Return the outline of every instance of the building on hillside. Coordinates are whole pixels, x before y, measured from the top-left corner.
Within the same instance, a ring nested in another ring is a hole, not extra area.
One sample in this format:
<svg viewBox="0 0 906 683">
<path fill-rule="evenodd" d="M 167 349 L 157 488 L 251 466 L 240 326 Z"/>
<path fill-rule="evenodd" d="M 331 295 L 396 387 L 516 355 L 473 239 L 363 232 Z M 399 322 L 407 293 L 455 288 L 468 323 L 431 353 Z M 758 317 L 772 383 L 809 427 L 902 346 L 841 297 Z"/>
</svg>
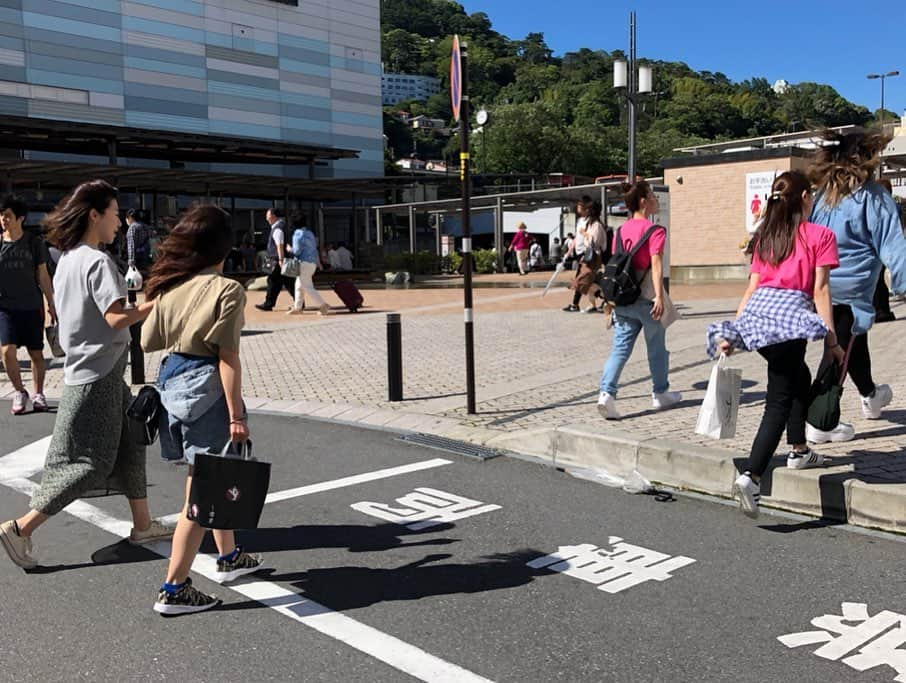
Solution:
<svg viewBox="0 0 906 683">
<path fill-rule="evenodd" d="M 440 80 L 433 77 L 398 73 L 382 73 L 381 80 L 382 101 L 384 106 L 391 106 L 403 101 L 425 101 L 434 94 L 440 93 L 441 89 Z"/>
<path fill-rule="evenodd" d="M 408 119 L 408 123 L 411 128 L 418 130 L 423 130 L 433 132 L 440 134 L 449 134 L 449 130 L 446 122 L 442 119 L 430 118 L 424 115 L 420 115 Z"/>
<path fill-rule="evenodd" d="M 335 0 L 330 3 L 300 3 L 296 0 L 188 0 L 184 2 L 58 2 L 15 0 L 0 4 L 0 94 L 0 154 L 18 160 L 6 177 L 7 188 L 26 193 L 40 186 L 46 204 L 67 185 L 89 172 L 107 177 L 132 194 L 126 201 L 145 204 L 153 194 L 162 207 L 175 212 L 199 196 L 216 197 L 253 212 L 278 198 L 288 203 L 329 201 L 348 195 L 341 180 L 383 176 L 379 0 Z M 344 217 L 337 220 L 337 229 L 350 225 L 348 203 Z M 260 228 L 263 211 L 249 219 Z"/>
</svg>

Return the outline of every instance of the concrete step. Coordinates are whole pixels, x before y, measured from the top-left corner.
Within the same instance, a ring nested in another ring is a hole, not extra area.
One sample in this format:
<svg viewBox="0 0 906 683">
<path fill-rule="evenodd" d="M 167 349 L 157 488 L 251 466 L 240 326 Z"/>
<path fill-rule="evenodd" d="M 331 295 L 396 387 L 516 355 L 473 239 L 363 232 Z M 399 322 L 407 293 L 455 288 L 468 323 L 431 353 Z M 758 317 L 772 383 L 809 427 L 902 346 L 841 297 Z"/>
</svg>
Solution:
<svg viewBox="0 0 906 683">
<path fill-rule="evenodd" d="M 594 469 L 624 478 L 634 470 L 656 484 L 728 498 L 732 496 L 732 484 L 745 462 L 747 454 L 718 447 L 700 447 L 677 441 L 643 438 L 616 428 L 594 429 L 583 424 L 519 432 L 481 439 L 486 445 L 520 454 L 556 467 Z M 853 463 L 807 470 L 792 470 L 785 467 L 785 457 L 776 457 L 772 467 L 762 480 L 762 505 L 770 507 L 887 531 L 906 533 L 906 483 L 888 483 L 857 470 Z"/>
</svg>

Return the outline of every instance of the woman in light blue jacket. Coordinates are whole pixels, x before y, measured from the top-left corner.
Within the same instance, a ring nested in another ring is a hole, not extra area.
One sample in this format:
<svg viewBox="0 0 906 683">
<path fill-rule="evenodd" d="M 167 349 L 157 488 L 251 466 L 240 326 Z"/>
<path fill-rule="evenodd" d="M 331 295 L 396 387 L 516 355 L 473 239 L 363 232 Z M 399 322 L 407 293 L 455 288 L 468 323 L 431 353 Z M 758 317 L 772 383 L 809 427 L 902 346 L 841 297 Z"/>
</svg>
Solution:
<svg viewBox="0 0 906 683">
<path fill-rule="evenodd" d="M 299 274 L 296 278 L 295 285 L 295 299 L 293 308 L 288 312 L 292 314 L 302 314 L 304 310 L 304 301 L 307 296 L 310 304 L 318 309 L 321 315 L 327 315 L 330 311 L 330 307 L 316 289 L 313 283 L 313 277 L 320 265 L 320 256 L 317 239 L 312 231 L 305 224 L 305 216 L 304 212 L 296 211 L 291 218 L 291 224 L 294 231 L 292 238 L 292 254 L 299 262 Z"/>
<path fill-rule="evenodd" d="M 882 409 L 892 401 L 893 394 L 889 385 L 874 383 L 868 344 L 868 332 L 874 321 L 873 292 L 883 265 L 890 271 L 892 292 L 906 293 L 906 243 L 896 204 L 884 188 L 871 180 L 880 163 L 880 154 L 890 139 L 880 133 L 856 132 L 844 134 L 828 130 L 824 135 L 826 144 L 817 151 L 809 172 L 810 178 L 816 189 L 816 198 L 810 221 L 832 228 L 837 238 L 840 266 L 832 271 L 830 281 L 835 325 L 840 345 L 845 348 L 853 341 L 848 364 L 848 374 L 860 393 L 863 414 L 866 419 L 880 419 Z M 842 422 L 832 431 L 822 431 L 807 425 L 807 435 L 810 442 L 847 441 L 854 437 L 853 427 Z"/>
</svg>

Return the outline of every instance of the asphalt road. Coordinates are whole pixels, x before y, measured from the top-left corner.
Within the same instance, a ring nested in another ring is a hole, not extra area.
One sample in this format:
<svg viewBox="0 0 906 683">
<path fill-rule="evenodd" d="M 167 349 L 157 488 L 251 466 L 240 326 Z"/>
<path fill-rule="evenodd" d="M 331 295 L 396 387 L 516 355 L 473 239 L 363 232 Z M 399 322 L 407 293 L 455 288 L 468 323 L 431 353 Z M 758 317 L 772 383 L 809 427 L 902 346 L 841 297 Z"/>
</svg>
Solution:
<svg viewBox="0 0 906 683">
<path fill-rule="evenodd" d="M 787 647 L 778 637 L 821 629 L 810 622 L 825 615 L 842 615 L 842 603 L 865 603 L 870 616 L 886 611 L 906 615 L 905 545 L 897 539 L 768 515 L 753 523 L 727 504 L 687 497 L 634 496 L 517 459 L 500 458 L 483 462 L 402 442 L 397 435 L 287 417 L 254 415 L 251 424 L 257 456 L 273 462 L 272 493 L 308 487 L 266 506 L 260 529 L 241 534 L 247 549 L 264 553 L 270 570 L 226 588 L 196 574 L 196 585 L 225 599 L 219 610 L 167 620 L 150 610 L 167 563 L 153 551 L 133 548 L 108 531 L 112 520 L 128 520 L 128 508 L 122 498 L 101 498 L 51 521 L 34 536 L 41 568 L 26 574 L 0 554 L 0 678 L 19 681 L 248 680 L 359 681 L 442 680 L 552 681 L 893 681 L 897 672 L 883 662 L 906 664 L 906 635 L 898 639 L 890 619 L 872 633 L 873 620 L 828 658 L 813 654 L 823 642 Z M 0 403 L 0 520 L 19 515 L 29 498 L 10 484 L 10 453 L 51 434 L 53 415 L 8 416 L 8 403 Z M 159 461 L 156 446 L 149 451 L 150 500 L 154 514 L 171 514 L 180 508 L 185 468 Z M 377 516 L 410 513 L 439 496 L 454 508 L 472 514 L 420 530 Z M 572 554 L 598 562 L 565 574 L 545 558 L 562 547 L 587 545 Z M 615 566 L 652 550 L 635 586 Z M 888 646 L 863 673 L 843 661 L 873 647 Z M 346 478 L 409 465 L 409 470 L 357 483 Z M 589 555 L 597 547 L 614 554 Z"/>
</svg>

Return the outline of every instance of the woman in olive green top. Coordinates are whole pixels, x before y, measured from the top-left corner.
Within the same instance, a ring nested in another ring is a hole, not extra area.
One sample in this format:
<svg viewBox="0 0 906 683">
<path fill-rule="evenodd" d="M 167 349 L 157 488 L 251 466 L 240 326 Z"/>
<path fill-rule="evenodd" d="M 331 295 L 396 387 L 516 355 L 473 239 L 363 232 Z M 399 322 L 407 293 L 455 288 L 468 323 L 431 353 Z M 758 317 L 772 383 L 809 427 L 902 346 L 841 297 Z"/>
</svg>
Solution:
<svg viewBox="0 0 906 683">
<path fill-rule="evenodd" d="M 240 333 L 244 324 L 245 291 L 238 283 L 222 276 L 224 261 L 232 246 L 233 236 L 228 215 L 215 206 L 199 206 L 188 212 L 161 245 L 147 284 L 147 297 L 156 304 L 142 329 L 142 344 L 146 351 L 169 350 L 157 379 L 164 411 L 161 421 L 161 453 L 166 460 L 185 460 L 190 464 L 186 492 L 187 502 L 177 524 L 166 582 L 162 585 L 154 610 L 167 616 L 202 611 L 217 606 L 220 601 L 193 588 L 188 575 L 206 531 L 188 516 L 188 493 L 191 487 L 195 457 L 197 453 L 221 452 L 229 442 L 245 442 L 250 436 L 241 393 Z M 262 557 L 245 553 L 236 544 L 233 531 L 218 530 L 212 531 L 220 555 L 214 577 L 220 584 L 261 569 Z"/>
</svg>

